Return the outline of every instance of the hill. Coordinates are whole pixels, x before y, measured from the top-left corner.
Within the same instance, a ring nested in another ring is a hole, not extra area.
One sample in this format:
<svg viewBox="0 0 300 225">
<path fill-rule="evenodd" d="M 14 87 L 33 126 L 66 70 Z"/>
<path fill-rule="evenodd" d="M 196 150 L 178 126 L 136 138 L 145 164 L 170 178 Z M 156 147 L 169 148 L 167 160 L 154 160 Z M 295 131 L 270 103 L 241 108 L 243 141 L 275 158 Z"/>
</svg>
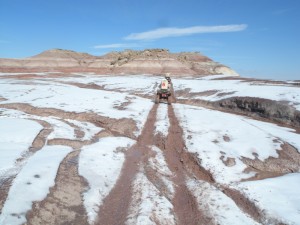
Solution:
<svg viewBox="0 0 300 225">
<path fill-rule="evenodd" d="M 0 59 L 0 72 L 18 72 L 33 71 L 37 72 L 42 71 L 83 72 L 96 72 L 102 74 L 155 74 L 170 73 L 173 75 L 201 75 L 226 74 L 238 76 L 238 74 L 230 68 L 215 61 L 197 52 L 190 52 L 172 53 L 165 49 L 146 49 L 141 51 L 129 50 L 118 52 L 111 52 L 105 55 L 97 57 L 86 53 L 81 53 L 69 50 L 57 49 L 50 49 L 32 57 L 21 59 Z"/>
</svg>

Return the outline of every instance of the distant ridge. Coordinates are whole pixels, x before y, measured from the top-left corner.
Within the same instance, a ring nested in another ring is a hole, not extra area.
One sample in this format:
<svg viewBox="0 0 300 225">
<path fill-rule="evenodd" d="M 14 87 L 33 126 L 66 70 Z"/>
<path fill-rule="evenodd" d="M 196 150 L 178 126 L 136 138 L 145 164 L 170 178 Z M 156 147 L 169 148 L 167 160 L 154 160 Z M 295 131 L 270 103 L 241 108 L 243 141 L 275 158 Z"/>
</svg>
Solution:
<svg viewBox="0 0 300 225">
<path fill-rule="evenodd" d="M 34 56 L 22 59 L 0 59 L 0 72 L 6 72 L 29 71 L 50 71 L 73 72 L 94 72 L 102 74 L 155 74 L 170 73 L 173 75 L 200 75 L 223 74 L 227 74 L 235 76 L 240 76 L 230 68 L 217 62 L 197 52 L 190 52 L 172 53 L 165 49 L 147 49 L 139 51 L 134 50 L 114 51 L 101 56 L 94 56 L 87 53 L 82 53 L 70 50 L 58 49 L 51 49 Z"/>
<path fill-rule="evenodd" d="M 30 57 L 33 58 L 75 58 L 79 59 L 86 58 L 96 58 L 96 57 L 87 53 L 82 53 L 70 50 L 56 49 L 52 49 L 45 51 L 37 55 Z"/>
</svg>

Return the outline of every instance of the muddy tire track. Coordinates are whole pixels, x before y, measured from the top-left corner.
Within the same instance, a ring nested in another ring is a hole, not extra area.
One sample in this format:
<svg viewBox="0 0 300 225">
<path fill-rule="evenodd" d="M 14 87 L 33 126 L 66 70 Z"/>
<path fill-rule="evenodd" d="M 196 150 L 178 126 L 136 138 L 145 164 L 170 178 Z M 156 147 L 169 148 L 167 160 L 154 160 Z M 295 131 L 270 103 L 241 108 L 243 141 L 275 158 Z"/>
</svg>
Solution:
<svg viewBox="0 0 300 225">
<path fill-rule="evenodd" d="M 43 128 L 38 134 L 27 151 L 19 158 L 16 161 L 16 165 L 20 166 L 19 167 L 16 172 L 13 173 L 16 174 L 10 177 L 6 177 L 1 180 L 0 181 L 0 214 L 5 203 L 8 193 L 13 181 L 17 175 L 19 170 L 21 169 L 24 162 L 31 155 L 37 151 L 43 148 L 47 141 L 47 138 L 49 135 L 53 130 L 50 124 L 44 121 L 38 120 L 34 120 L 43 126 Z"/>
<path fill-rule="evenodd" d="M 169 106 L 169 114 L 170 122 L 171 126 L 169 132 L 169 136 L 173 132 L 175 133 L 174 137 L 167 140 L 166 147 L 166 154 L 168 154 L 168 150 L 172 148 L 176 150 L 175 152 L 177 155 L 175 161 L 177 160 L 177 165 L 179 159 L 188 176 L 195 179 L 204 181 L 209 183 L 221 191 L 227 196 L 232 199 L 235 203 L 241 210 L 252 218 L 259 223 L 263 221 L 264 216 L 261 210 L 250 200 L 246 197 L 239 191 L 235 189 L 222 185 L 218 184 L 214 179 L 212 173 L 203 168 L 199 160 L 202 156 L 188 152 L 185 146 L 183 138 L 183 132 L 175 115 L 173 108 Z M 201 222 L 200 224 L 214 224 L 213 219 L 209 217 L 206 217 L 201 219 L 204 223 Z M 169 159 L 176 156 L 169 153 Z M 176 166 L 179 167 L 179 165 Z M 188 211 L 185 212 L 188 213 Z"/>
<path fill-rule="evenodd" d="M 132 184 L 139 169 L 141 164 L 148 156 L 150 150 L 151 149 L 147 146 L 153 144 L 154 138 L 153 131 L 154 133 L 154 126 L 156 119 L 157 105 L 154 105 L 149 114 L 146 122 L 141 134 L 137 139 L 137 143 L 132 146 L 126 153 L 125 158 L 125 162 L 122 169 L 122 172 L 116 184 L 107 197 L 103 200 L 103 204 L 99 209 L 98 219 L 95 224 L 103 225 L 101 224 L 110 225 L 125 224 L 127 219 L 128 211 L 132 197 Z"/>
<path fill-rule="evenodd" d="M 43 126 L 43 128 L 34 140 L 32 144 L 32 145 L 29 150 L 32 152 L 35 152 L 39 150 L 43 147 L 44 147 L 47 142 L 47 138 L 53 131 L 52 125 L 47 122 L 41 120 L 37 120 L 35 119 L 33 120 L 39 123 Z"/>
<path fill-rule="evenodd" d="M 84 192 L 88 185 L 82 177 L 78 173 L 78 160 L 80 151 L 74 151 L 69 153 L 61 163 L 59 167 L 55 181 L 55 187 L 50 188 L 50 192 L 44 200 L 39 202 L 34 202 L 33 205 L 32 210 L 28 212 L 26 216 L 28 225 L 33 224 L 47 224 L 51 225 L 74 224 L 88 225 L 86 212 L 83 204 L 82 193 Z"/>
<path fill-rule="evenodd" d="M 199 210 L 198 208 L 196 199 L 186 186 L 186 176 L 194 177 L 196 173 L 197 179 L 201 178 L 204 180 L 211 180 L 210 176 L 207 175 L 206 171 L 202 171 L 200 167 L 195 165 L 195 161 L 189 161 L 188 157 L 186 158 L 187 154 L 183 138 L 183 132 L 175 115 L 173 107 L 169 105 L 168 110 L 168 114 L 170 122 L 169 134 L 165 143 L 165 147 L 164 152 L 166 160 L 170 170 L 172 171 L 175 176 L 173 179 L 173 181 L 175 188 L 175 195 L 173 201 L 172 201 L 177 218 L 178 224 L 183 225 L 188 224 L 193 225 L 206 224 L 212 224 L 211 221 L 212 219 Z"/>
<path fill-rule="evenodd" d="M 173 202 L 175 211 L 178 217 L 179 224 L 215 224 L 214 219 L 204 213 L 199 211 L 195 197 L 190 193 L 185 184 L 186 176 L 192 178 L 210 183 L 234 201 L 237 206 L 245 213 L 258 222 L 261 223 L 265 217 L 259 208 L 239 191 L 216 183 L 211 173 L 202 167 L 199 159 L 202 157 L 187 151 L 183 137 L 183 132 L 175 115 L 173 107 L 169 106 L 168 111 L 171 127 L 170 125 L 169 134 L 166 142 L 160 143 L 160 147 L 165 146 L 165 154 L 169 167 L 176 176 L 174 182 L 177 188 Z M 189 218 L 185 216 L 189 214 Z"/>
<path fill-rule="evenodd" d="M 55 116 L 65 120 L 68 119 L 81 121 L 85 122 L 89 122 L 95 125 L 106 129 L 115 136 L 123 136 L 134 139 L 136 138 L 134 134 L 137 130 L 136 122 L 132 119 L 125 118 L 117 119 L 101 116 L 95 113 L 89 112 L 90 113 L 82 112 L 80 113 L 64 111 L 60 109 L 50 108 L 38 108 L 33 106 L 29 104 L 21 103 L 11 103 L 7 104 L 0 104 L 0 107 L 10 109 L 18 110 L 24 112 L 28 114 L 40 116 L 44 117 Z"/>
</svg>

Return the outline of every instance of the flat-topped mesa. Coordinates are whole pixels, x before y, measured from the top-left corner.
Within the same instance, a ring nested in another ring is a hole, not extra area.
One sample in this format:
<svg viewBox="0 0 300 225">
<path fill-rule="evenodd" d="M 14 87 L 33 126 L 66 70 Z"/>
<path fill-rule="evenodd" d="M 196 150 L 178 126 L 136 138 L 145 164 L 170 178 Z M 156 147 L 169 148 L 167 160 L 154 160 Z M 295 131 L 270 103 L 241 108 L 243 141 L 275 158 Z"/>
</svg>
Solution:
<svg viewBox="0 0 300 225">
<path fill-rule="evenodd" d="M 159 49 L 131 50 L 130 49 L 118 52 L 114 51 L 101 56 L 95 56 L 85 53 L 76 52 L 71 50 L 55 49 L 51 49 L 29 58 L 19 59 L 0 59 L 0 72 L 9 72 L 44 71 L 79 72 L 93 72 L 103 74 L 155 74 L 170 73 L 173 75 L 201 75 L 226 74 L 238 76 L 236 72 L 226 66 L 216 62 L 198 52 L 188 52 L 172 53 L 167 49 Z"/>
</svg>

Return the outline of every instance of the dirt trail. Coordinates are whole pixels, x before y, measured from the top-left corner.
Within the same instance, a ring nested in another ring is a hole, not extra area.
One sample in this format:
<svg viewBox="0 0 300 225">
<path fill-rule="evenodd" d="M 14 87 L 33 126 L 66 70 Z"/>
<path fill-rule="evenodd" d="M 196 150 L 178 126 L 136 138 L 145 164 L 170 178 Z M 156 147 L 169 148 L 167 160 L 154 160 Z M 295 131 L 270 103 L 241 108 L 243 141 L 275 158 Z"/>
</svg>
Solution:
<svg viewBox="0 0 300 225">
<path fill-rule="evenodd" d="M 169 135 L 166 139 L 154 137 L 156 114 L 158 105 L 154 105 L 149 114 L 148 119 L 141 134 L 138 139 L 136 144 L 129 149 L 126 154 L 126 160 L 122 170 L 122 173 L 116 184 L 108 196 L 104 200 L 103 204 L 99 210 L 99 216 L 97 224 L 125 224 L 128 215 L 128 211 L 132 197 L 132 186 L 134 178 L 141 166 L 145 167 L 146 175 L 159 190 L 161 194 L 165 195 L 172 202 L 176 219 L 178 225 L 208 224 L 212 224 L 212 218 L 207 217 L 204 213 L 199 211 L 195 197 L 191 194 L 186 185 L 186 176 L 195 177 L 212 182 L 213 180 L 209 173 L 201 168 L 193 156 L 186 152 L 182 132 L 174 112 L 172 106 L 168 106 L 168 114 L 170 121 Z M 173 199 L 170 199 L 170 196 L 163 185 L 158 184 L 162 181 L 155 176 L 152 176 L 147 169 L 147 162 L 153 152 L 150 148 L 151 145 L 156 145 L 163 150 L 169 168 L 175 176 L 172 179 L 175 189 L 175 195 Z"/>
<path fill-rule="evenodd" d="M 52 132 L 52 128 L 50 124 L 44 121 L 38 120 L 33 120 L 39 123 L 43 126 L 43 128 L 36 137 L 33 142 L 31 146 L 29 147 L 28 151 L 24 153 L 21 157 L 16 160 L 16 164 L 19 168 L 15 171 L 14 171 L 10 177 L 6 177 L 1 180 L 0 181 L 0 214 L 1 212 L 5 202 L 8 195 L 8 193 L 12 183 L 25 160 L 33 153 L 41 149 L 45 144 L 47 140 L 48 135 Z M 4 171 L 3 174 L 0 174 L 1 175 L 7 174 L 10 171 Z"/>
<path fill-rule="evenodd" d="M 98 220 L 95 224 L 103 225 L 101 224 L 110 225 L 124 224 L 127 218 L 128 212 L 129 207 L 132 195 L 132 183 L 139 169 L 140 164 L 147 155 L 150 149 L 149 149 L 148 145 L 152 144 L 154 137 L 153 132 L 156 119 L 157 105 L 154 105 L 148 116 L 147 122 L 146 123 L 141 134 L 137 139 L 137 143 L 130 148 L 126 153 L 126 160 L 124 164 L 122 169 L 122 173 L 118 180 L 116 184 L 109 194 L 104 200 L 102 205 L 99 210 L 99 216 Z"/>
<path fill-rule="evenodd" d="M 60 118 L 64 120 L 68 119 L 86 122 L 89 122 L 97 126 L 101 127 L 105 129 L 111 133 L 116 136 L 123 136 L 135 139 L 134 133 L 137 129 L 136 122 L 132 119 L 124 118 L 120 119 L 116 119 L 103 116 L 97 114 L 92 112 L 82 112 L 80 113 L 64 111 L 60 109 L 52 108 L 38 108 L 26 103 L 11 103 L 7 104 L 0 104 L 0 107 L 8 109 L 12 109 L 21 111 L 31 115 L 46 117 L 55 116 Z"/>
<path fill-rule="evenodd" d="M 32 210 L 27 213 L 27 224 L 49 224 L 53 225 L 68 224 L 78 224 L 83 225 L 88 224 L 87 220 L 87 216 L 83 204 L 83 200 L 81 195 L 84 191 L 87 185 L 82 177 L 78 175 L 78 163 L 79 151 L 73 151 L 67 155 L 60 165 L 55 181 L 55 186 L 50 189 L 50 192 L 44 200 L 40 202 L 34 202 L 33 205 Z"/>
<path fill-rule="evenodd" d="M 170 169 L 175 175 L 173 179 L 176 188 L 175 191 L 175 196 L 173 200 L 174 208 L 178 218 L 178 224 L 191 224 L 189 225 L 198 224 L 211 224 L 211 219 L 198 209 L 196 199 L 188 189 L 186 185 L 186 177 L 191 175 L 191 177 L 195 176 L 204 180 L 209 180 L 213 179 L 205 172 L 207 171 L 202 171 L 200 167 L 195 167 L 194 160 L 191 161 L 187 158 L 188 154 L 185 150 L 185 146 L 183 138 L 183 132 L 176 117 L 172 105 L 168 109 L 168 113 L 170 121 L 170 125 L 169 132 L 165 146 L 164 152 L 166 157 L 166 160 Z"/>
</svg>

